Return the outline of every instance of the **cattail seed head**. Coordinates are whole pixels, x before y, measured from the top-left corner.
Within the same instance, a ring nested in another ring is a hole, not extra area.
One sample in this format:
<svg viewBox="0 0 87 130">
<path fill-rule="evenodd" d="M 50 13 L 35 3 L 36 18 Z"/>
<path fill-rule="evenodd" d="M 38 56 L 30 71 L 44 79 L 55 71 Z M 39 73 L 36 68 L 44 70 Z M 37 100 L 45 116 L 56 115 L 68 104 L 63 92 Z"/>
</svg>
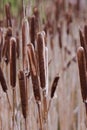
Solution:
<svg viewBox="0 0 87 130">
<path fill-rule="evenodd" d="M 16 38 L 17 46 L 17 57 L 19 60 L 20 53 L 20 49 L 19 42 L 20 44 L 19 38 L 19 34 L 17 30 L 16 34 Z"/>
<path fill-rule="evenodd" d="M 23 70 L 25 68 L 26 54 L 26 47 L 29 41 L 29 26 L 28 21 L 25 17 L 23 20 L 22 27 L 22 52 L 23 56 L 22 54 L 23 60 Z"/>
<path fill-rule="evenodd" d="M 40 101 L 41 100 L 40 91 L 39 82 L 37 72 L 37 66 L 35 53 L 34 48 L 32 44 L 29 44 L 27 48 L 28 55 L 30 67 L 30 71 L 32 80 L 33 88 L 35 99 L 36 101 Z"/>
<path fill-rule="evenodd" d="M 12 87 L 15 87 L 16 83 L 16 40 L 13 36 L 10 40 L 10 83 Z"/>
<path fill-rule="evenodd" d="M 26 90 L 25 86 L 24 75 L 23 71 L 19 71 L 18 77 L 19 81 L 20 93 L 21 98 L 22 110 L 23 115 L 26 120 L 27 112 L 27 107 L 26 94 Z"/>
<path fill-rule="evenodd" d="M 37 41 L 38 55 L 39 69 L 40 75 L 40 79 L 41 87 L 44 89 L 46 86 L 46 72 L 45 59 L 45 40 L 44 42 L 45 38 L 44 40 L 45 32 L 40 32 L 42 33 L 38 33 L 37 37 Z"/>
<path fill-rule="evenodd" d="M 11 16 L 10 8 L 10 4 L 8 2 L 5 6 L 6 18 L 6 23 L 8 28 L 9 26 L 12 27 Z"/>
<path fill-rule="evenodd" d="M 13 28 L 9 27 L 8 28 L 5 35 L 5 41 L 3 46 L 2 55 L 3 57 L 4 55 L 5 59 L 6 64 L 8 64 L 10 55 L 10 39 L 12 36 L 12 29 Z"/>
<path fill-rule="evenodd" d="M 7 92 L 7 87 L 6 83 L 3 72 L 2 71 L 1 66 L 0 68 L 0 81 L 2 88 L 4 92 Z"/>
<path fill-rule="evenodd" d="M 55 97 L 54 96 L 55 91 L 59 80 L 59 75 L 57 75 L 54 79 L 52 84 L 51 91 L 51 98 Z"/>
<path fill-rule="evenodd" d="M 0 63 L 2 59 L 2 55 L 3 45 L 3 33 L 1 29 L 0 30 Z"/>
<path fill-rule="evenodd" d="M 86 46 L 85 40 L 83 36 L 81 31 L 79 32 L 80 34 L 80 41 L 81 45 L 84 49 L 85 57 L 87 57 L 87 44 Z M 85 58 L 86 62 L 86 67 L 87 65 L 87 60 Z"/>
<path fill-rule="evenodd" d="M 84 33 L 86 45 L 87 45 L 87 25 L 85 25 L 84 29 Z"/>
<path fill-rule="evenodd" d="M 86 101 L 87 97 L 87 85 L 86 72 L 86 64 L 85 59 L 84 48 L 83 47 L 79 47 L 77 53 L 78 60 L 79 74 L 80 78 L 81 90 L 83 101 L 83 102 Z"/>
<path fill-rule="evenodd" d="M 35 27 L 35 17 L 34 14 L 31 18 L 31 22 L 30 31 L 31 42 L 35 48 L 35 38 L 36 34 L 35 30 L 36 32 Z"/>
<path fill-rule="evenodd" d="M 58 26 L 57 31 L 58 29 L 59 39 L 59 46 L 61 50 L 62 48 L 62 30 L 61 26 Z"/>
</svg>

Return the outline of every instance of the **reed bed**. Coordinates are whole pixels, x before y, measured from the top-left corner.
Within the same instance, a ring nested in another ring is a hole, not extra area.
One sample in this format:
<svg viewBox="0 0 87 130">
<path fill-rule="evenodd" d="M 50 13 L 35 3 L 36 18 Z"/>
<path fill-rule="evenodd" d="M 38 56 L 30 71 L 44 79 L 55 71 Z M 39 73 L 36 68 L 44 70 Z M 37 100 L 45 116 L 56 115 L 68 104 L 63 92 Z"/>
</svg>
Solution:
<svg viewBox="0 0 87 130">
<path fill-rule="evenodd" d="M 87 65 L 87 9 L 85 8 L 87 4 L 85 0 L 83 4 L 81 0 L 71 1 L 66 0 L 61 1 L 57 0 L 52 1 L 52 0 L 43 1 L 38 0 L 34 1 L 28 1 L 26 2 L 22 0 L 18 10 L 17 16 L 14 16 L 15 12 L 12 15 L 12 6 L 8 1 L 4 6 L 3 20 L 1 17 L 0 26 L 0 87 L 0 130 L 86 130 L 87 128 Z"/>
</svg>

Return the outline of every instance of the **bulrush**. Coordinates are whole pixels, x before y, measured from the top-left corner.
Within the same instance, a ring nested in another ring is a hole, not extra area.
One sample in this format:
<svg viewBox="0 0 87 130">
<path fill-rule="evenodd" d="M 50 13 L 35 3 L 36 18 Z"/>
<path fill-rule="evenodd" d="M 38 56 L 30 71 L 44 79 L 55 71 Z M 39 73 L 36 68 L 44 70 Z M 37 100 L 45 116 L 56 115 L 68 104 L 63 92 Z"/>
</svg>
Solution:
<svg viewBox="0 0 87 130">
<path fill-rule="evenodd" d="M 34 7 L 33 12 L 34 17 L 35 15 L 35 28 L 36 34 L 39 30 L 39 12 L 37 7 Z"/>
<path fill-rule="evenodd" d="M 39 33 L 38 33 L 37 37 L 37 41 L 38 55 L 39 68 L 40 78 L 40 84 L 43 91 L 43 119 L 44 123 L 47 122 L 47 93 L 48 85 L 47 87 L 48 81 L 47 82 L 48 78 L 47 76 L 46 78 L 47 70 L 47 66 L 48 66 L 46 62 L 48 61 L 46 61 L 47 59 L 46 55 L 47 57 L 46 53 L 47 54 L 45 46 L 45 32 L 43 31 Z"/>
<path fill-rule="evenodd" d="M 78 60 L 79 74 L 80 78 L 81 90 L 83 101 L 84 103 L 86 101 L 87 97 L 87 84 L 86 71 L 86 64 L 85 60 L 87 59 L 85 59 L 84 48 L 83 47 L 79 47 L 77 53 Z"/>
<path fill-rule="evenodd" d="M 81 45 L 84 49 L 85 55 L 87 58 L 87 46 L 85 42 L 84 38 L 81 31 L 79 31 L 80 37 L 80 41 Z M 86 62 L 86 66 L 87 64 L 87 60 L 85 58 Z"/>
<path fill-rule="evenodd" d="M 25 17 L 22 22 L 22 51 L 23 65 L 23 69 L 24 69 L 26 65 L 25 61 L 26 63 L 26 47 L 29 41 L 29 26 L 28 21 Z"/>
<path fill-rule="evenodd" d="M 25 86 L 24 75 L 23 71 L 19 71 L 18 78 L 19 78 L 19 82 L 20 92 L 21 100 L 22 110 L 23 116 L 26 120 L 27 114 L 27 107 L 26 94 L 26 90 Z"/>
<path fill-rule="evenodd" d="M 59 41 L 59 46 L 61 50 L 62 48 L 62 33 L 61 26 L 58 26 L 57 31 L 58 29 Z"/>
<path fill-rule="evenodd" d="M 10 49 L 9 51 L 10 45 L 10 39 L 12 36 L 12 28 L 10 27 L 8 27 L 5 35 L 5 39 L 2 52 L 2 56 L 3 56 L 6 63 L 7 65 L 9 61 Z"/>
<path fill-rule="evenodd" d="M 31 18 L 31 23 L 30 30 L 30 34 L 31 42 L 35 48 L 35 41 L 36 31 L 35 24 L 36 20 L 35 22 L 35 18 L 34 14 Z"/>
<path fill-rule="evenodd" d="M 10 4 L 8 2 L 5 6 L 6 18 L 6 23 L 8 28 L 9 26 L 12 27 L 11 16 L 10 8 Z"/>
<path fill-rule="evenodd" d="M 84 48 L 85 54 L 86 52 L 86 47 L 84 37 L 81 31 L 79 31 L 80 39 L 81 46 Z"/>
<path fill-rule="evenodd" d="M 46 85 L 46 72 L 45 59 L 45 41 L 44 40 L 45 36 L 45 32 L 41 32 L 39 33 L 38 33 L 37 37 L 37 41 L 38 55 L 39 68 L 40 78 L 41 88 L 44 89 L 45 89 Z"/>
<path fill-rule="evenodd" d="M 59 80 L 59 75 L 55 76 L 55 77 L 52 84 L 51 91 L 51 98 L 55 97 L 54 96 L 55 91 Z"/>
<path fill-rule="evenodd" d="M 36 57 L 34 48 L 32 44 L 28 44 L 27 49 L 29 61 L 30 67 L 30 71 L 32 80 L 33 88 L 35 99 L 36 101 L 40 101 L 41 100 L 40 91 L 39 80 L 38 79 L 37 68 Z"/>
<path fill-rule="evenodd" d="M 39 119 L 40 126 L 40 130 L 42 130 L 42 124 L 41 111 L 40 105 L 41 99 L 40 88 L 38 76 L 37 71 L 37 64 L 35 52 L 33 45 L 34 44 L 28 44 L 27 49 L 29 61 L 30 67 L 30 71 L 32 80 L 33 88 L 34 96 L 38 107 Z"/>
<path fill-rule="evenodd" d="M 13 36 L 10 40 L 10 83 L 12 87 L 15 87 L 16 83 L 16 40 Z"/>
<path fill-rule="evenodd" d="M 3 43 L 3 33 L 1 29 L 0 30 L 0 63 L 2 59 L 2 55 Z"/>
<path fill-rule="evenodd" d="M 87 45 L 87 25 L 85 25 L 84 28 L 84 33 L 86 45 Z"/>
<path fill-rule="evenodd" d="M 1 68 L 0 66 L 0 81 L 2 88 L 5 93 L 7 92 L 7 87 L 5 79 Z"/>
<path fill-rule="evenodd" d="M 5 78 L 1 68 L 0 66 L 0 82 L 3 90 L 6 94 L 9 106 L 10 110 L 11 109 L 11 105 L 9 99 L 7 91 L 8 90 Z"/>
<path fill-rule="evenodd" d="M 17 30 L 16 34 L 16 38 L 17 46 L 17 58 L 19 59 L 20 54 L 20 50 L 19 41 L 20 43 L 19 38 L 19 32 Z"/>
</svg>

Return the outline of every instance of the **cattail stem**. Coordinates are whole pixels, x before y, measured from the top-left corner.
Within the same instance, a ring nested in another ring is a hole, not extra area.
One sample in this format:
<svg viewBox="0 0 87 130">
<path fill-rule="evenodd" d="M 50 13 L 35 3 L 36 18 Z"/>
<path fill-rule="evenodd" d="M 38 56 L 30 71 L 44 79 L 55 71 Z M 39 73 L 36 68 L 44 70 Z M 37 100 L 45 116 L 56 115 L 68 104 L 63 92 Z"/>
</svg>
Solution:
<svg viewBox="0 0 87 130">
<path fill-rule="evenodd" d="M 9 106 L 10 110 L 12 110 L 12 109 L 9 98 L 7 91 L 6 93 L 7 99 Z"/>
<path fill-rule="evenodd" d="M 27 130 L 27 118 L 25 118 L 25 130 Z"/>
<path fill-rule="evenodd" d="M 41 117 L 42 117 L 41 113 L 40 104 L 41 103 L 37 102 L 38 110 L 39 118 L 40 126 L 40 130 L 44 130 L 42 128 L 42 121 Z"/>
<path fill-rule="evenodd" d="M 46 91 L 43 91 L 43 116 L 44 122 L 47 122 L 47 100 L 46 95 Z"/>
<path fill-rule="evenodd" d="M 15 130 L 15 89 L 13 87 L 13 130 Z"/>
</svg>

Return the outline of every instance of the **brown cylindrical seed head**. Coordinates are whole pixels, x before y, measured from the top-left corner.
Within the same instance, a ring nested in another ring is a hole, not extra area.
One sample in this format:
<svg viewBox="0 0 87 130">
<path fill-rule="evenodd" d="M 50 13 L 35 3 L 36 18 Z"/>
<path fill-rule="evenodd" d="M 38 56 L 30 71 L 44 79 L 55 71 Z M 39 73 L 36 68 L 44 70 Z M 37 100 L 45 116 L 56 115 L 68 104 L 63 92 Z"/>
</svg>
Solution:
<svg viewBox="0 0 87 130">
<path fill-rule="evenodd" d="M 86 67 L 85 56 L 83 47 L 79 47 L 77 53 L 78 60 L 79 74 L 80 78 L 81 90 L 83 101 L 84 102 L 87 98 L 87 85 L 86 72 Z"/>
<path fill-rule="evenodd" d="M 25 86 L 24 75 L 23 71 L 19 71 L 18 78 L 19 78 L 19 82 L 20 92 L 21 99 L 22 111 L 24 118 L 26 118 L 27 114 L 27 107 L 26 94 L 26 90 Z"/>
<path fill-rule="evenodd" d="M 86 45 L 87 45 L 87 25 L 85 25 L 84 29 L 84 33 Z"/>
<path fill-rule="evenodd" d="M 81 31 L 79 31 L 80 35 L 80 41 L 81 45 L 84 49 L 85 55 L 86 58 L 87 56 L 87 46 L 84 38 Z M 87 65 L 87 60 L 85 58 L 86 62 L 86 67 Z"/>
<path fill-rule="evenodd" d="M 39 63 L 39 66 L 40 78 L 41 87 L 44 89 L 46 86 L 46 72 L 45 59 L 45 46 L 44 35 L 41 31 L 41 33 L 38 33 L 37 40 L 38 56 L 39 61 L 38 59 Z M 44 33 L 45 33 L 45 32 L 44 31 Z"/>
<path fill-rule="evenodd" d="M 30 71 L 32 80 L 33 88 L 35 99 L 36 101 L 40 101 L 41 100 L 40 91 L 39 82 L 37 72 L 37 67 L 35 66 L 37 66 L 35 53 L 34 48 L 32 44 L 29 44 L 27 48 L 29 61 L 30 67 Z"/>
<path fill-rule="evenodd" d="M 55 91 L 59 80 L 59 76 L 56 76 L 53 81 L 51 89 L 51 98 L 55 97 L 54 96 Z"/>
<path fill-rule="evenodd" d="M 35 27 L 35 18 L 34 14 L 31 18 L 31 23 L 30 30 L 30 34 L 31 42 L 35 48 L 35 34 L 36 36 L 35 30 L 36 32 Z"/>
<path fill-rule="evenodd" d="M 5 79 L 1 68 L 0 66 L 0 81 L 3 91 L 6 92 L 7 91 L 7 87 Z"/>
<path fill-rule="evenodd" d="M 8 28 L 9 26 L 12 27 L 11 16 L 10 8 L 10 4 L 8 2 L 5 6 L 6 18 L 6 19 L 7 24 L 6 22 L 7 26 Z"/>
<path fill-rule="evenodd" d="M 29 41 L 29 26 L 28 21 L 25 17 L 23 20 L 22 27 L 22 50 L 23 64 L 23 69 L 25 68 L 25 64 L 24 66 L 26 59 L 26 47 Z"/>
<path fill-rule="evenodd" d="M 17 30 L 16 34 L 16 38 L 17 46 L 17 58 L 19 59 L 20 54 L 20 50 L 19 41 L 20 43 L 19 38 L 19 34 Z"/>
<path fill-rule="evenodd" d="M 2 55 L 3 43 L 3 33 L 1 29 L 0 30 L 0 63 L 2 59 Z"/>
<path fill-rule="evenodd" d="M 12 87 L 15 87 L 16 83 L 16 39 L 12 37 L 10 40 L 10 83 Z"/>
<path fill-rule="evenodd" d="M 59 46 L 61 50 L 62 48 L 62 33 L 61 26 L 58 26 L 58 30 L 59 38 Z"/>
<path fill-rule="evenodd" d="M 3 47 L 2 56 L 4 56 L 6 64 L 8 64 L 9 60 L 10 56 L 9 58 L 10 54 L 10 39 L 12 36 L 12 29 L 13 28 L 9 27 L 8 28 L 5 35 L 5 41 Z"/>
</svg>

